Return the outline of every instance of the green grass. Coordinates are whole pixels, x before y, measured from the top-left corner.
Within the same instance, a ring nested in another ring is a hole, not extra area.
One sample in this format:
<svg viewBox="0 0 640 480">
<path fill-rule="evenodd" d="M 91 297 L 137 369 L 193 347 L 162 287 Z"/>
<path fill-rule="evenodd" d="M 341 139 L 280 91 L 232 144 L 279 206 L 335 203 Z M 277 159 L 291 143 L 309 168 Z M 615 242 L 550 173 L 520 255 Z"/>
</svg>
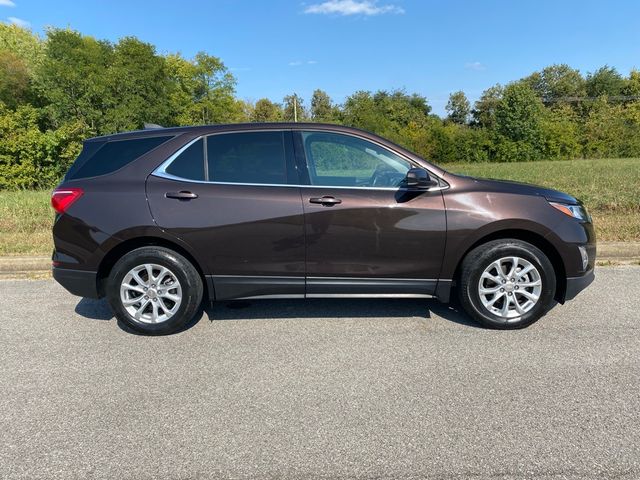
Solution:
<svg viewBox="0 0 640 480">
<path fill-rule="evenodd" d="M 469 175 L 514 180 L 542 185 L 570 193 L 585 202 L 594 219 L 599 241 L 640 241 L 640 159 L 599 159 L 595 160 L 553 161 L 517 163 L 449 164 L 442 165 L 448 170 Z M 53 212 L 49 205 L 50 191 L 26 191 L 12 192 L 0 191 L 0 255 L 49 255 L 52 249 L 51 230 Z"/>
<path fill-rule="evenodd" d="M 50 206 L 50 191 L 18 191 L 14 192 L 0 191 L 0 255 L 33 255 L 50 254 L 53 248 L 51 234 L 51 230 L 54 214 Z"/>
</svg>

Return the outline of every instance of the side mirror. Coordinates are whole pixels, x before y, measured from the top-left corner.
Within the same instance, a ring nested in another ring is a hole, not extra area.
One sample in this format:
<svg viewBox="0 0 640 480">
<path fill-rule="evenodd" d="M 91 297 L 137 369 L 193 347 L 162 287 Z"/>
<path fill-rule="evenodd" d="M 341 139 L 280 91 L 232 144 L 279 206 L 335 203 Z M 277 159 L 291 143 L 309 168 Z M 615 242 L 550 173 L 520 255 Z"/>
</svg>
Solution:
<svg viewBox="0 0 640 480">
<path fill-rule="evenodd" d="M 411 168 L 406 175 L 406 187 L 412 188 L 425 189 L 437 185 L 437 182 L 431 178 L 426 170 L 422 168 Z"/>
</svg>

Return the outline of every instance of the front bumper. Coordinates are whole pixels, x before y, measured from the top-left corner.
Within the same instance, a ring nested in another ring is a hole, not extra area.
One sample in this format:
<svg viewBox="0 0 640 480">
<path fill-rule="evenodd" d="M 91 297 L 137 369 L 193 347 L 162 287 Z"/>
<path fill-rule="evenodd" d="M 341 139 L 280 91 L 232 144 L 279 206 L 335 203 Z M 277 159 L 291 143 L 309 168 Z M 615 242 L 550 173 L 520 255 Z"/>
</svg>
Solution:
<svg viewBox="0 0 640 480">
<path fill-rule="evenodd" d="M 53 267 L 53 276 L 56 281 L 72 294 L 78 296 L 92 298 L 99 298 L 97 287 L 97 273 L 95 272 Z"/>
<path fill-rule="evenodd" d="M 592 269 L 582 276 L 576 277 L 571 277 L 567 278 L 566 286 L 566 290 L 564 298 L 564 301 L 572 300 L 574 298 L 583 290 L 591 284 L 594 281 L 595 275 L 593 267 Z"/>
</svg>

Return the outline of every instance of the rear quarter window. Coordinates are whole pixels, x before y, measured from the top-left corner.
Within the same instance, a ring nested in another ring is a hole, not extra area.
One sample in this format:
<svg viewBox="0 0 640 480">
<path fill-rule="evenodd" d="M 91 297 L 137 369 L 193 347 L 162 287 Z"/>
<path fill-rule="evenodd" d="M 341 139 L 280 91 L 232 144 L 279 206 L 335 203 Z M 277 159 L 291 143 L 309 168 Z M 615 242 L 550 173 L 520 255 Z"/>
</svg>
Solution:
<svg viewBox="0 0 640 480">
<path fill-rule="evenodd" d="M 201 139 L 191 145 L 176 157 L 169 166 L 165 169 L 166 173 L 180 178 L 199 181 L 205 181 L 204 164 L 204 153 L 203 140 Z"/>
<path fill-rule="evenodd" d="M 156 137 L 147 137 L 123 140 L 118 140 L 103 142 L 86 142 L 80 155 L 65 177 L 66 180 L 93 177 L 109 174 L 123 167 L 174 137 L 172 136 L 158 136 Z"/>
</svg>

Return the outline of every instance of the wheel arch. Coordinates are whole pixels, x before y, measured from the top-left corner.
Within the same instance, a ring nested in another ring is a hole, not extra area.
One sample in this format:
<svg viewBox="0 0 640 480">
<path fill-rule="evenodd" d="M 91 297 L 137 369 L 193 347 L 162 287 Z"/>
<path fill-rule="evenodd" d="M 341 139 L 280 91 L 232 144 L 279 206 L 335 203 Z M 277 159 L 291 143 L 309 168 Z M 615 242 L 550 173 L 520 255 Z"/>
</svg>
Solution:
<svg viewBox="0 0 640 480">
<path fill-rule="evenodd" d="M 205 296 L 211 300 L 214 294 L 210 290 L 209 284 L 199 263 L 196 259 L 188 250 L 177 243 L 164 238 L 152 236 L 143 236 L 128 239 L 121 242 L 110 249 L 105 255 L 99 265 L 97 276 L 97 283 L 98 293 L 101 297 L 105 295 L 104 287 L 107 279 L 114 265 L 122 256 L 131 251 L 141 247 L 154 246 L 163 247 L 172 250 L 186 258 L 197 270 L 203 283 Z"/>
<path fill-rule="evenodd" d="M 524 229 L 504 229 L 489 233 L 479 238 L 469 246 L 459 258 L 454 273 L 453 278 L 456 283 L 459 278 L 462 263 L 469 252 L 477 247 L 490 241 L 505 239 L 515 239 L 527 242 L 540 249 L 549 259 L 553 266 L 556 279 L 556 290 L 554 299 L 560 303 L 564 303 L 566 288 L 566 272 L 563 259 L 558 251 L 550 241 L 538 233 Z"/>
</svg>

